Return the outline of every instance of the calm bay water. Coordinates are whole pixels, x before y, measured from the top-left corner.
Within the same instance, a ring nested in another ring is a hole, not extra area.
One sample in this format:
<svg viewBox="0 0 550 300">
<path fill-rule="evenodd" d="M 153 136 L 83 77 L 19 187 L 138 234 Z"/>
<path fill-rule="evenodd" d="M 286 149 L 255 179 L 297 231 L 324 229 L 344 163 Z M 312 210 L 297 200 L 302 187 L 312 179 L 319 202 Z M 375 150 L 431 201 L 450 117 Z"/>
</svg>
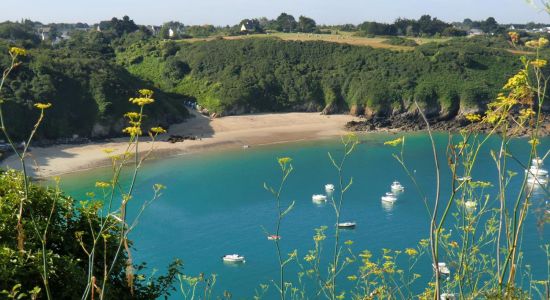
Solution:
<svg viewBox="0 0 550 300">
<path fill-rule="evenodd" d="M 184 260 L 186 274 L 196 275 L 202 272 L 218 274 L 215 290 L 218 295 L 228 289 L 236 299 L 250 299 L 259 285 L 278 278 L 278 266 L 273 242 L 266 239 L 263 229 L 274 230 L 276 219 L 275 202 L 270 194 L 262 188 L 264 181 L 275 187 L 281 179 L 276 157 L 291 156 L 294 168 L 283 194 L 283 202 L 288 204 L 294 199 L 297 205 L 283 222 L 281 234 L 283 252 L 287 253 L 296 248 L 301 258 L 313 247 L 314 228 L 327 225 L 327 249 L 331 249 L 332 236 L 335 221 L 332 207 L 315 205 L 311 200 L 312 194 L 324 193 L 324 184 L 337 182 L 337 173 L 326 155 L 329 151 L 336 157 L 343 155 L 339 139 L 277 145 L 230 151 L 188 155 L 151 162 L 145 165 L 138 178 L 138 187 L 130 209 L 133 215 L 143 201 L 152 197 L 152 184 L 161 183 L 167 186 L 162 196 L 145 211 L 131 237 L 136 249 L 133 254 L 136 261 L 146 261 L 149 267 L 163 270 L 175 257 Z M 382 143 L 397 136 L 382 134 L 360 136 L 362 142 L 347 163 L 345 169 L 346 178 L 353 177 L 353 184 L 344 201 L 342 219 L 357 221 L 357 229 L 342 232 L 342 240 L 353 240 L 356 253 L 366 248 L 379 255 L 382 248 L 399 249 L 416 246 L 419 240 L 428 237 L 429 217 L 420 196 L 405 173 L 392 156 L 396 149 Z M 537 211 L 548 199 L 537 195 L 524 230 L 523 248 L 526 264 L 530 264 L 536 277 L 546 278 L 546 257 L 541 245 L 550 242 L 550 230 L 537 225 Z M 424 134 L 408 134 L 406 144 L 406 161 L 427 195 L 435 195 L 434 166 L 428 137 Z M 64 176 L 61 185 L 72 196 L 83 198 L 86 192 L 94 190 L 95 181 L 109 179 L 109 169 L 101 169 L 79 174 Z M 495 181 L 496 170 L 486 148 L 473 174 L 474 180 Z M 393 207 L 384 207 L 380 200 L 393 180 L 398 180 L 407 188 Z M 451 177 L 444 158 L 447 136 L 439 133 L 436 137 L 443 166 L 443 199 L 447 199 Z M 220 258 L 223 254 L 239 253 L 246 256 L 247 263 L 239 266 L 225 265 Z M 432 265 L 427 261 L 414 270 L 428 280 Z M 514 153 L 527 153 L 528 147 L 525 139 L 512 144 Z M 543 152 L 549 149 L 550 140 L 544 139 L 540 148 Z M 511 168 L 521 174 L 520 166 L 512 162 Z M 511 185 L 517 190 L 520 182 L 518 177 Z M 267 299 L 275 298 L 272 287 Z M 290 266 L 289 273 L 296 273 L 297 269 Z M 343 274 L 341 283 L 347 282 Z M 493 146 L 499 141 L 492 140 Z"/>
</svg>

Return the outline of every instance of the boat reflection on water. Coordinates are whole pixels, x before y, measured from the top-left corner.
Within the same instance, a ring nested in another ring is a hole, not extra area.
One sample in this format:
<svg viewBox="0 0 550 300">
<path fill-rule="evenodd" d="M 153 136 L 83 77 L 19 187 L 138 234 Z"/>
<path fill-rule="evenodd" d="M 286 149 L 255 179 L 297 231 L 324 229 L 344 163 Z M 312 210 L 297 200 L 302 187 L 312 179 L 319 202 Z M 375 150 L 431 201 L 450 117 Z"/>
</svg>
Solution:
<svg viewBox="0 0 550 300">
<path fill-rule="evenodd" d="M 395 202 L 380 201 L 383 209 L 386 213 L 392 213 L 395 207 Z"/>
</svg>

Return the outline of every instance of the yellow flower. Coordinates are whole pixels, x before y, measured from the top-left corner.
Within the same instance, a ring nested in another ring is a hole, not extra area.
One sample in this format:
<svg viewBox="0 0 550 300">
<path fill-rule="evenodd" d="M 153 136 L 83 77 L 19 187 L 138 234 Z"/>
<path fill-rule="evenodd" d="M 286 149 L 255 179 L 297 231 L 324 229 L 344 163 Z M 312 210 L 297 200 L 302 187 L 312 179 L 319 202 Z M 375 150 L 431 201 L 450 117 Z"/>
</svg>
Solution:
<svg viewBox="0 0 550 300">
<path fill-rule="evenodd" d="M 129 112 L 124 115 L 124 116 L 130 119 L 138 119 L 139 117 L 139 113 L 135 112 Z"/>
<path fill-rule="evenodd" d="M 154 92 L 148 89 L 141 89 L 138 91 L 141 96 L 146 97 L 150 97 L 148 98 L 152 97 L 153 93 Z"/>
<path fill-rule="evenodd" d="M 107 154 L 109 154 L 115 151 L 115 149 L 111 148 L 106 148 L 102 149 L 103 152 Z"/>
<path fill-rule="evenodd" d="M 351 276 L 347 276 L 347 278 L 348 280 L 353 281 L 357 280 L 357 276 L 355 275 L 349 275 Z"/>
<path fill-rule="evenodd" d="M 402 137 L 392 140 L 384 142 L 384 145 L 387 145 L 395 147 L 398 146 L 403 143 L 404 139 L 404 137 Z"/>
<path fill-rule="evenodd" d="M 278 163 L 282 166 L 287 164 L 291 162 L 293 160 L 289 157 L 281 157 L 283 158 L 278 158 Z"/>
<path fill-rule="evenodd" d="M 531 60 L 530 64 L 537 68 L 541 68 L 545 66 L 547 63 L 547 61 L 542 59 L 537 59 L 532 61 Z"/>
<path fill-rule="evenodd" d="M 449 244 L 449 246 L 453 248 L 457 248 L 459 246 L 457 242 L 455 241 L 451 241 Z"/>
<path fill-rule="evenodd" d="M 546 46 L 547 44 L 548 46 L 549 40 L 547 39 L 542 37 L 540 38 L 539 38 L 538 42 L 540 47 L 542 48 Z"/>
<path fill-rule="evenodd" d="M 17 47 L 11 47 L 9 51 L 9 53 L 13 56 L 25 56 L 27 55 L 27 51 L 25 49 Z"/>
<path fill-rule="evenodd" d="M 310 262 L 314 260 L 315 258 L 315 256 L 311 254 L 309 254 L 305 256 L 304 259 L 306 262 Z"/>
<path fill-rule="evenodd" d="M 407 248 L 406 250 L 405 248 L 405 253 L 410 256 L 414 256 L 418 254 L 418 251 L 415 249 L 411 248 Z"/>
<path fill-rule="evenodd" d="M 166 133 L 166 130 L 161 127 L 154 127 L 150 129 L 151 132 L 155 134 L 159 134 Z"/>
<path fill-rule="evenodd" d="M 150 98 L 138 97 L 140 98 L 130 98 L 129 101 L 139 106 L 142 106 L 153 103 L 154 101 L 154 99 Z"/>
<path fill-rule="evenodd" d="M 131 135 L 131 136 L 135 136 L 142 135 L 142 133 L 141 128 L 134 126 L 132 127 L 127 127 L 124 129 L 123 130 L 124 133 L 127 133 Z"/>
<path fill-rule="evenodd" d="M 540 144 L 540 143 L 539 139 L 535 138 L 534 138 L 530 140 L 529 139 L 528 143 L 535 146 L 539 144 Z"/>
<path fill-rule="evenodd" d="M 34 104 L 35 107 L 41 110 L 44 110 L 49 108 L 53 105 L 50 103 L 38 103 Z"/>
<path fill-rule="evenodd" d="M 477 122 L 481 121 L 481 116 L 478 114 L 467 114 L 465 117 L 468 121 L 473 122 Z"/>
<path fill-rule="evenodd" d="M 101 181 L 99 181 L 95 183 L 95 186 L 98 188 L 106 188 L 111 186 L 110 183 Z"/>
<path fill-rule="evenodd" d="M 353 244 L 354 242 L 352 240 L 348 240 L 344 242 L 345 245 L 349 245 L 348 246 Z"/>
<path fill-rule="evenodd" d="M 511 40 L 513 43 L 517 43 L 518 42 L 520 37 L 518 33 L 516 32 L 509 32 L 508 35 L 509 35 Z"/>
<path fill-rule="evenodd" d="M 538 48 L 538 42 L 536 41 L 528 41 L 524 44 L 528 47 L 531 48 Z"/>
</svg>

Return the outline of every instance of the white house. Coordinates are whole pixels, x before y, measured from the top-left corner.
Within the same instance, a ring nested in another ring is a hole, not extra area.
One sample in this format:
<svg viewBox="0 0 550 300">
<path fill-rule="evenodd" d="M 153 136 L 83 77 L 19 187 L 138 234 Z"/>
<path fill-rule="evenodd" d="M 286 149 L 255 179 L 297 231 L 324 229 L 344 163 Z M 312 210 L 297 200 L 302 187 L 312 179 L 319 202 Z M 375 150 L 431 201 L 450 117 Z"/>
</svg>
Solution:
<svg viewBox="0 0 550 300">
<path fill-rule="evenodd" d="M 42 27 L 40 30 L 40 36 L 42 41 L 49 39 L 49 34 L 51 30 L 51 28 L 49 27 Z"/>
<path fill-rule="evenodd" d="M 175 35 L 175 33 L 173 29 L 171 27 L 168 32 L 168 34 L 169 38 L 173 38 Z"/>
<path fill-rule="evenodd" d="M 468 36 L 480 36 L 485 34 L 483 30 L 474 28 L 470 30 L 469 30 L 468 34 L 470 35 Z"/>
</svg>

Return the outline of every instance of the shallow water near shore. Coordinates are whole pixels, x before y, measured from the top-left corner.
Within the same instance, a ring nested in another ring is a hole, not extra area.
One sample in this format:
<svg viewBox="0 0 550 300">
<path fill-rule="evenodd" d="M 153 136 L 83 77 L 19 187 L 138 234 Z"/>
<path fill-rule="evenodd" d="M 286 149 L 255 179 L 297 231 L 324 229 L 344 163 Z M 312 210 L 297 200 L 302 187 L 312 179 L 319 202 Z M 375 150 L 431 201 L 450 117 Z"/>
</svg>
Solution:
<svg viewBox="0 0 550 300">
<path fill-rule="evenodd" d="M 291 157 L 294 168 L 282 195 L 283 204 L 296 201 L 295 207 L 283 221 L 281 233 L 283 254 L 297 249 L 300 259 L 312 248 L 314 229 L 324 225 L 328 226 L 326 243 L 325 262 L 331 255 L 334 224 L 334 211 L 330 205 L 317 205 L 311 202 L 312 194 L 325 193 L 324 184 L 337 182 L 337 173 L 327 156 L 330 151 L 338 161 L 343 153 L 340 139 L 329 139 L 187 155 L 145 163 L 138 176 L 135 195 L 130 204 L 130 216 L 135 215 L 140 205 L 154 194 L 152 186 L 158 182 L 168 187 L 160 198 L 145 210 L 131 236 L 135 248 L 133 255 L 135 262 L 147 261 L 148 267 L 163 270 L 175 258 L 183 259 L 186 275 L 218 274 L 214 292 L 221 296 L 225 290 L 230 291 L 234 299 L 252 299 L 260 284 L 278 280 L 278 265 L 273 241 L 267 241 L 264 229 L 273 232 L 276 220 L 276 204 L 272 196 L 263 188 L 264 182 L 277 187 L 280 180 L 280 171 L 276 158 L 286 156 Z M 369 134 L 360 136 L 361 143 L 346 163 L 344 172 L 345 182 L 353 176 L 353 185 L 345 197 L 342 212 L 342 220 L 357 221 L 357 228 L 341 232 L 341 241 L 353 240 L 352 249 L 357 253 L 367 248 L 378 258 L 383 248 L 402 250 L 408 247 L 415 248 L 420 239 L 427 238 L 429 233 L 429 217 L 424 202 L 403 169 L 392 156 L 399 149 L 383 145 L 384 141 L 398 137 L 390 134 Z M 547 259 L 542 246 L 550 241 L 550 231 L 537 223 L 548 199 L 544 194 L 534 198 L 524 230 L 522 245 L 525 264 L 530 265 L 535 279 L 544 279 L 547 275 Z M 406 133 L 405 160 L 432 204 L 435 191 L 434 165 L 428 136 L 424 133 Z M 93 191 L 96 180 L 109 180 L 110 170 L 105 168 L 62 176 L 62 188 L 76 198 L 85 198 L 85 192 Z M 475 180 L 495 182 L 497 171 L 486 146 L 472 175 Z M 449 198 L 451 175 L 447 168 L 445 154 L 448 135 L 437 133 L 436 137 L 442 170 L 442 202 Z M 392 206 L 383 206 L 379 197 L 389 190 L 392 180 L 399 180 L 407 189 Z M 431 265 L 427 255 L 413 272 L 423 275 L 414 289 L 420 292 L 431 275 Z M 511 150 L 527 163 L 529 146 L 524 138 L 512 143 Z M 223 263 L 220 256 L 236 253 L 246 256 L 246 263 L 241 265 L 228 265 Z M 350 266 L 339 279 L 342 287 L 352 287 L 346 276 L 357 271 L 357 266 Z M 287 270 L 289 280 L 295 280 L 299 268 L 292 264 Z M 521 179 L 519 175 L 511 183 L 512 196 L 517 194 Z M 539 149 L 543 154 L 550 147 L 550 138 L 544 138 Z M 275 288 L 271 287 L 264 299 L 276 299 Z M 523 176 L 520 165 L 511 161 L 510 168 Z M 445 227 L 455 231 L 452 216 Z M 499 141 L 493 138 L 489 144 L 495 146 Z M 175 294 L 174 299 L 182 298 Z"/>
</svg>

